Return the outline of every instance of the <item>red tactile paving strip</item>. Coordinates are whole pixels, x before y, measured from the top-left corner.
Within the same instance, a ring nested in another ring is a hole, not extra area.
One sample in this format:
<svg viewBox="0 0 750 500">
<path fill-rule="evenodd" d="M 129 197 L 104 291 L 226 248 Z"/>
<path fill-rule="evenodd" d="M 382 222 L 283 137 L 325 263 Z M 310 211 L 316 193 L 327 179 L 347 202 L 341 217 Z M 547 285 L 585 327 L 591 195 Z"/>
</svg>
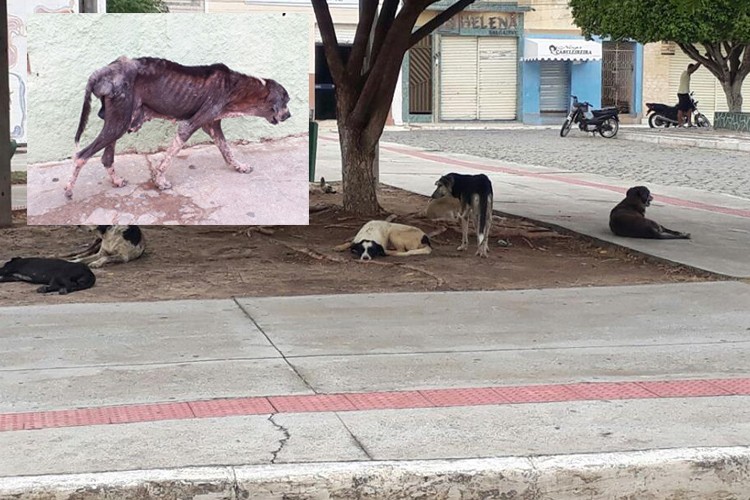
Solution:
<svg viewBox="0 0 750 500">
<path fill-rule="evenodd" d="M 223 399 L 168 403 L 157 403 L 18 413 L 0 413 L 0 432 L 53 428 L 185 419 L 287 413 L 354 411 L 382 409 L 437 408 L 467 406 L 597 400 L 667 398 L 683 398 L 715 396 L 750 395 L 750 378 L 732 378 L 728 379 L 690 379 L 634 382 L 601 382 L 544 385 L 504 386 L 477 388 L 456 388 L 413 391 L 375 392 L 336 394 L 290 395 Z"/>
</svg>

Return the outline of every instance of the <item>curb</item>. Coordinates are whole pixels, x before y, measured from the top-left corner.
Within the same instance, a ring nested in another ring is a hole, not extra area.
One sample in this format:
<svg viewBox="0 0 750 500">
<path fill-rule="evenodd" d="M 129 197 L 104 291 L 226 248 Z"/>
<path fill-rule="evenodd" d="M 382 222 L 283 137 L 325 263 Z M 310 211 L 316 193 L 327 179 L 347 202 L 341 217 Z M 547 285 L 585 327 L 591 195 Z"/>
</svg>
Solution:
<svg viewBox="0 0 750 500">
<path fill-rule="evenodd" d="M 714 138 L 680 137 L 668 137 L 661 135 L 651 135 L 627 132 L 620 134 L 621 139 L 638 142 L 643 142 L 675 147 L 696 147 L 700 148 L 750 152 L 750 141 L 745 141 L 738 139 L 718 137 Z"/>
<path fill-rule="evenodd" d="M 252 499 L 256 500 L 329 499 L 349 500 L 355 498 L 389 499 L 402 498 L 442 498 L 446 499 L 491 498 L 538 500 L 553 498 L 559 500 L 610 498 L 692 498 L 709 499 L 744 498 L 750 490 L 750 446 L 715 448 L 690 448 L 570 455 L 422 461 L 343 462 L 244 466 L 225 466 L 7 478 L 0 478 L 0 499 L 30 500 L 161 499 Z"/>
</svg>

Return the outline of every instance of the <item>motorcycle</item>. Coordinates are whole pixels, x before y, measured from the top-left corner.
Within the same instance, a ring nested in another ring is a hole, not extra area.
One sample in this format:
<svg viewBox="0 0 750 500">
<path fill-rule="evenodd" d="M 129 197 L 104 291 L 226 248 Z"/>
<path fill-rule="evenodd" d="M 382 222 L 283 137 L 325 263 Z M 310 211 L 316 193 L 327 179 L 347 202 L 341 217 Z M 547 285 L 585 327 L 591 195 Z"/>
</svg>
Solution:
<svg viewBox="0 0 750 500">
<path fill-rule="evenodd" d="M 657 103 L 646 103 L 647 109 L 648 123 L 651 128 L 677 126 L 678 124 L 678 110 L 677 105 L 673 106 Z M 693 114 L 695 125 L 699 127 L 710 127 L 711 125 L 707 117 L 697 110 L 698 101 L 693 98 L 693 92 L 690 92 L 690 98 L 693 108 Z"/>
<path fill-rule="evenodd" d="M 560 137 L 566 137 L 571 129 L 572 125 L 576 122 L 582 131 L 595 133 L 598 132 L 602 137 L 609 138 L 614 138 L 619 129 L 619 110 L 615 107 L 590 110 L 591 104 L 587 102 L 579 102 L 577 96 L 571 96 L 573 100 L 570 112 L 567 117 L 560 131 Z"/>
</svg>

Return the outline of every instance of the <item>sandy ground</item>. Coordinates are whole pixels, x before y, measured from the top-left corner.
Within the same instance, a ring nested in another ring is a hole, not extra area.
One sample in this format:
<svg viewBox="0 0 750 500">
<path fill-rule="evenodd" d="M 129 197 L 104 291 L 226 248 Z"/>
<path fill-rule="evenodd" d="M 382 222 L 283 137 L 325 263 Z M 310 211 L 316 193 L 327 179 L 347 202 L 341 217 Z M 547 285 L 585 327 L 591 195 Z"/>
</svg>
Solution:
<svg viewBox="0 0 750 500">
<path fill-rule="evenodd" d="M 308 140 L 306 135 L 248 144 L 235 144 L 231 146 L 236 158 L 254 168 L 251 173 L 241 174 L 225 163 L 218 149 L 212 143 L 185 149 L 179 153 L 165 175 L 173 186 L 171 190 L 158 191 L 150 179 L 149 163 L 156 167 L 164 156 L 163 152 L 152 154 L 120 154 L 115 156 L 115 171 L 128 181 L 128 185 L 120 188 L 113 187 L 99 158 L 93 158 L 82 169 L 71 200 L 66 199 L 62 191 L 72 172 L 72 161 L 28 165 L 28 224 L 56 224 L 223 225 L 308 224 Z"/>
<path fill-rule="evenodd" d="M 434 251 L 431 255 L 402 258 L 392 257 L 372 262 L 359 262 L 346 253 L 335 253 L 331 247 L 350 239 L 365 221 L 342 211 L 340 194 L 310 194 L 311 207 L 331 206 L 321 211 L 311 210 L 309 226 L 280 226 L 264 228 L 268 234 L 246 227 L 143 227 L 148 247 L 140 260 L 95 270 L 97 282 L 94 288 L 65 296 L 36 294 L 34 286 L 23 283 L 0 283 L 0 305 L 44 304 L 206 298 L 401 291 L 496 290 L 676 282 L 716 279 L 706 273 L 650 260 L 616 247 L 598 245 L 583 237 L 563 235 L 515 218 L 496 216 L 488 259 L 475 258 L 473 245 L 468 252 L 459 252 L 460 232 L 458 224 L 430 221 L 410 215 L 423 209 L 427 201 L 425 197 L 384 186 L 380 190 L 381 204 L 387 212 L 398 214 L 396 221 L 416 225 L 429 233 L 447 229 L 432 238 Z M 89 244 L 89 235 L 70 227 L 25 226 L 23 216 L 19 213 L 16 227 L 0 230 L 0 257 L 4 261 L 14 256 L 53 256 L 70 252 Z M 499 239 L 511 242 L 509 247 L 498 246 Z"/>
</svg>

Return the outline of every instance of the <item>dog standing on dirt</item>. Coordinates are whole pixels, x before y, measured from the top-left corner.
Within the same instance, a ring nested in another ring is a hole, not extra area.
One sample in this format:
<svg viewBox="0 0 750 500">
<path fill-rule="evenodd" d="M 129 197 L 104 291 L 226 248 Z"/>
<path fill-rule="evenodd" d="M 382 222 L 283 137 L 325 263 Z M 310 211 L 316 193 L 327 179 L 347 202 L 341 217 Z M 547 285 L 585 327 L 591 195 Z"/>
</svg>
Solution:
<svg viewBox="0 0 750 500">
<path fill-rule="evenodd" d="M 370 260 L 380 256 L 401 256 L 424 255 L 430 254 L 432 250 L 429 238 L 421 229 L 412 226 L 384 221 L 374 220 L 366 223 L 355 236 L 352 241 L 335 247 L 334 251 L 344 251 L 348 249 L 361 260 Z"/>
<path fill-rule="evenodd" d="M 72 198 L 74 185 L 82 168 L 90 158 L 103 149 L 102 161 L 114 186 L 121 187 L 128 183 L 116 174 L 113 166 L 116 141 L 125 134 L 139 130 L 143 124 L 153 118 L 161 118 L 178 122 L 177 134 L 160 164 L 152 169 L 151 177 L 158 190 L 171 189 L 171 184 L 164 175 L 173 158 L 196 131 L 201 128 L 213 139 L 227 164 L 242 173 L 249 173 L 253 168 L 236 160 L 225 139 L 221 126 L 222 118 L 250 115 L 261 117 L 275 125 L 288 119 L 291 115 L 288 109 L 289 95 L 282 85 L 273 80 L 249 76 L 231 70 L 223 64 L 204 66 L 185 66 L 163 59 L 145 57 L 132 59 L 122 56 L 108 65 L 95 71 L 88 79 L 79 125 L 75 136 L 76 150 L 87 123 L 91 107 L 90 99 L 92 94 L 102 101 L 98 116 L 105 121 L 102 130 L 92 143 L 74 154 L 74 173 L 65 188 L 66 198 Z"/>
<path fill-rule="evenodd" d="M 138 225 L 88 225 L 81 228 L 95 234 L 95 241 L 84 251 L 66 256 L 66 260 L 85 264 L 92 268 L 98 268 L 109 263 L 124 263 L 139 258 L 145 251 L 145 239 L 141 230 Z"/>
<path fill-rule="evenodd" d="M 69 262 L 61 259 L 45 258 L 26 258 L 14 257 L 0 268 L 0 282 L 16 282 L 20 281 L 43 285 L 36 290 L 40 293 L 58 292 L 60 295 L 90 288 L 95 284 L 96 278 L 90 269 L 85 264 Z"/>
<path fill-rule="evenodd" d="M 645 210 L 650 204 L 653 199 L 648 188 L 644 186 L 637 186 L 627 189 L 626 198 L 613 208 L 610 214 L 609 227 L 615 235 L 626 237 L 657 239 L 691 239 L 690 234 L 671 230 L 645 217 Z"/>
<path fill-rule="evenodd" d="M 477 239 L 478 248 L 476 255 L 487 258 L 489 236 L 493 211 L 493 191 L 490 179 L 485 174 L 471 175 L 451 173 L 443 176 L 435 183 L 437 187 L 432 195 L 433 200 L 449 196 L 460 200 L 459 218 L 461 219 L 462 231 L 462 242 L 458 249 L 460 251 L 465 250 L 468 246 L 469 217 L 472 216 Z"/>
</svg>

